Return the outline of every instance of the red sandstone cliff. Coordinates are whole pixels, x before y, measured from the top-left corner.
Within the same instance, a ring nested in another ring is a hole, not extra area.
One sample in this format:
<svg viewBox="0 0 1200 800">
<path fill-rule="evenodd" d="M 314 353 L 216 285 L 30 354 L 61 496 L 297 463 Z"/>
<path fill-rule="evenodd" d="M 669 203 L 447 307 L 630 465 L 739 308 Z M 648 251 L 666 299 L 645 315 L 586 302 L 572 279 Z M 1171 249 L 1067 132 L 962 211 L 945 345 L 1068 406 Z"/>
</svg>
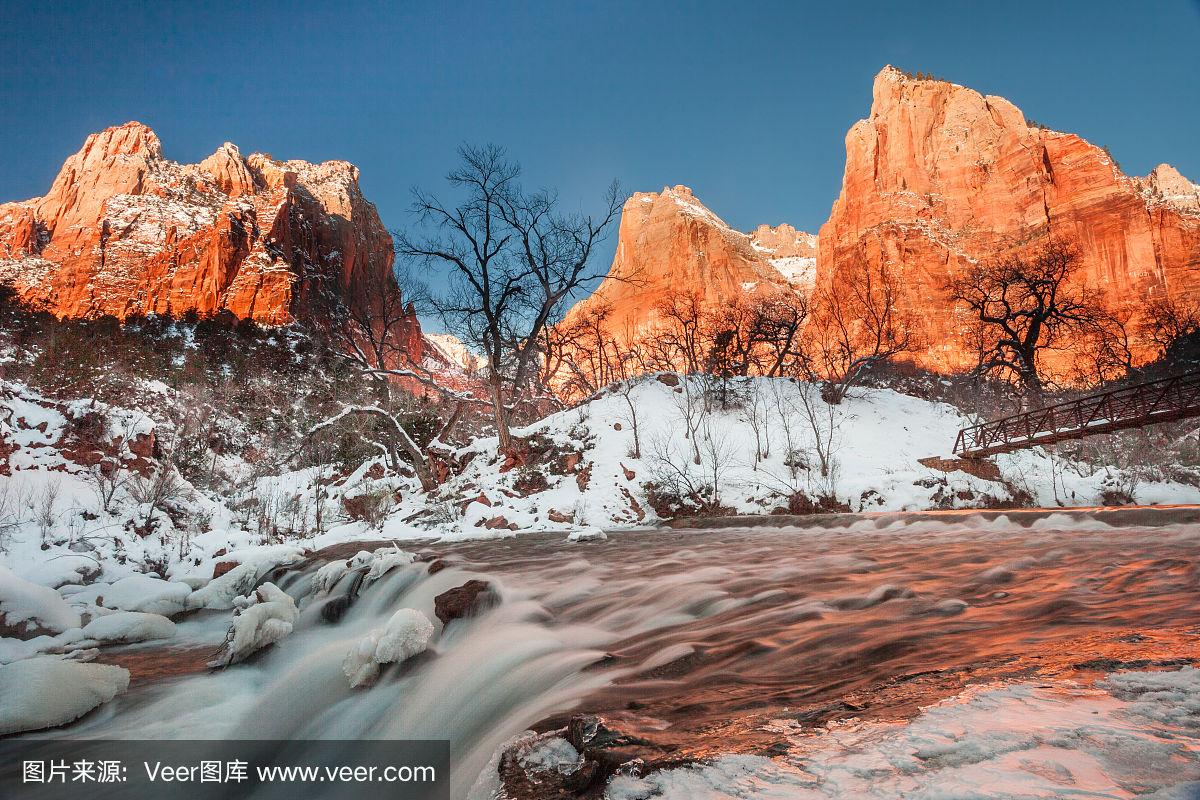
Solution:
<svg viewBox="0 0 1200 800">
<path fill-rule="evenodd" d="M 45 197 L 0 205 L 0 279 L 12 284 L 24 301 L 60 316 L 82 317 L 196 313 L 209 315 L 224 311 L 265 324 L 281 324 L 319 312 L 319 295 L 325 290 L 344 297 L 358 286 L 392 283 L 393 244 L 373 205 L 364 199 L 358 187 L 358 169 L 346 162 L 277 161 L 261 153 L 245 157 L 229 142 L 197 165 L 183 165 L 164 159 L 158 136 L 143 124 L 132 122 L 90 135 L 80 151 L 67 159 Z M 419 324 L 414 316 L 407 337 L 419 359 L 422 343 Z"/>
<path fill-rule="evenodd" d="M 816 238 L 784 224 L 776 228 L 763 225 L 750 235 L 734 230 L 701 203 L 687 186 L 676 186 L 657 193 L 635 193 L 624 205 L 614 261 L 608 274 L 593 295 L 579 302 L 568 314 L 568 323 L 589 310 L 607 303 L 614 309 L 609 331 L 621 334 L 645 329 L 655 319 L 655 307 L 672 292 L 696 293 L 710 306 L 756 291 L 783 287 L 806 292 L 815 266 Z"/>
<path fill-rule="evenodd" d="M 568 322 L 591 308 L 610 303 L 615 312 L 610 330 L 636 332 L 653 323 L 655 305 L 671 291 L 697 292 L 709 306 L 771 286 L 806 292 L 816 283 L 835 288 L 847 267 L 863 261 L 891 271 L 926 349 L 914 355 L 917 363 L 936 370 L 957 371 L 974 365 L 960 318 L 943 288 L 948 278 L 971 262 L 994 257 L 1021 243 L 1029 247 L 1055 234 L 1079 243 L 1083 259 L 1078 279 L 1092 285 L 1111 306 L 1137 310 L 1160 296 L 1200 305 L 1200 189 L 1164 163 L 1143 179 L 1125 176 L 1105 151 L 1077 136 L 1031 125 L 1013 103 L 947 82 L 912 78 L 888 66 L 876 76 L 870 117 L 855 124 L 846 136 L 846 165 L 841 192 L 817 238 L 787 227 L 761 227 L 750 235 L 734 231 L 700 203 L 685 186 L 633 196 L 624 207 L 616 256 L 607 280 L 568 314 Z"/>
<path fill-rule="evenodd" d="M 969 261 L 992 257 L 1019 241 L 1061 235 L 1079 242 L 1083 265 L 1080 278 L 1097 288 L 1111 305 L 1140 304 L 1163 295 L 1200 302 L 1200 190 L 1165 164 L 1143 179 L 1126 177 L 1102 149 L 1074 135 L 1031 126 L 1018 108 L 1006 100 L 943 81 L 913 79 L 888 66 L 875 79 L 871 116 L 853 125 L 846 137 L 847 158 L 841 193 L 819 235 L 817 282 L 837 284 L 840 270 L 859 259 L 888 268 L 898 277 L 903 303 L 914 311 L 929 347 L 916 358 L 926 367 L 951 371 L 972 365 L 949 301 L 942 290 L 946 278 Z"/>
</svg>

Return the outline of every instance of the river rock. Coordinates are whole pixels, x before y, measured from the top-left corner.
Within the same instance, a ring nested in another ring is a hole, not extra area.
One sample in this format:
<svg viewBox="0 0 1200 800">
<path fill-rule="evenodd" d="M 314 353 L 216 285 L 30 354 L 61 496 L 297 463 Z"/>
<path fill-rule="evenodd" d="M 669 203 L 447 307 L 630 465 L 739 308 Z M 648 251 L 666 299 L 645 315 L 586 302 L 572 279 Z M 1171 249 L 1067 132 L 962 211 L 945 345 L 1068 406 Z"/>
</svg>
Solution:
<svg viewBox="0 0 1200 800">
<path fill-rule="evenodd" d="M 435 614 L 444 625 L 453 620 L 472 616 L 498 603 L 498 598 L 487 581 L 476 579 L 472 579 L 466 583 L 442 593 L 435 598 Z"/>
</svg>

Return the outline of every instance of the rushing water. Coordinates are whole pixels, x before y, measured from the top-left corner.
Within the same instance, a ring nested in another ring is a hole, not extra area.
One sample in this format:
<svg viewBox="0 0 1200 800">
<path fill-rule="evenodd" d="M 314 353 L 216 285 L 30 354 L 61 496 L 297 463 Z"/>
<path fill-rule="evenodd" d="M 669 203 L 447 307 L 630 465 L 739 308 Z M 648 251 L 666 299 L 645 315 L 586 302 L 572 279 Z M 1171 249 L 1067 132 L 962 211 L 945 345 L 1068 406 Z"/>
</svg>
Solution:
<svg viewBox="0 0 1200 800">
<path fill-rule="evenodd" d="M 1086 522 L 1065 527 L 1052 516 L 1028 528 L 973 518 L 900 524 L 887 529 L 670 531 L 615 534 L 603 542 L 567 544 L 561 536 L 527 535 L 501 541 L 415 547 L 450 564 L 432 575 L 425 562 L 400 567 L 366 589 L 336 624 L 321 618 L 326 596 L 312 592 L 312 576 L 320 559 L 275 579 L 303 608 L 295 633 L 256 660 L 218 672 L 136 682 L 129 692 L 65 731 L 68 735 L 140 738 L 449 738 L 454 750 L 453 796 L 464 798 L 499 746 L 525 729 L 561 725 L 573 710 L 595 711 L 679 759 L 708 758 L 724 752 L 767 753 L 779 738 L 770 722 L 784 716 L 800 727 L 846 717 L 905 718 L 981 677 L 1111 672 L 1124 662 L 1179 664 L 1196 654 L 1198 565 L 1196 525 L 1115 528 Z M 502 601 L 474 618 L 452 622 L 435 638 L 432 652 L 387 670 L 371 689 L 350 689 L 341 662 L 351 646 L 401 607 L 417 608 L 434 620 L 434 597 L 473 578 L 489 580 Z M 181 636 L 210 641 L 226 617 L 210 616 L 180 625 Z M 349 591 L 347 577 L 330 594 Z M 344 558 L 358 546 L 325 555 Z"/>
</svg>

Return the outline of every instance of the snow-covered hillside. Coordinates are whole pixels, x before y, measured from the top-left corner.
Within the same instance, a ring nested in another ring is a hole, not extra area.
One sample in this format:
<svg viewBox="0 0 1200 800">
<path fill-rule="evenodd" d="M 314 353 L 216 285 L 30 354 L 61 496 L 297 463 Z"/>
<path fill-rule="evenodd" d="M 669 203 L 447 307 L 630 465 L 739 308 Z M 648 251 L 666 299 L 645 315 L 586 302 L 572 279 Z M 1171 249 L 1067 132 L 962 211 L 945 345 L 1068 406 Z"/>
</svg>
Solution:
<svg viewBox="0 0 1200 800">
<path fill-rule="evenodd" d="M 440 525 L 446 536 L 473 537 L 492 531 L 556 529 L 572 524 L 606 527 L 655 523 L 665 512 L 748 514 L 842 510 L 859 512 L 988 507 L 1011 505 L 1085 506 L 1102 504 L 1105 492 L 1131 479 L 1115 467 L 1095 470 L 1036 449 L 996 457 L 996 474 L 984 478 L 953 468 L 959 464 L 950 454 L 958 429 L 971 422 L 955 408 L 882 389 L 861 389 L 836 407 L 821 401 L 817 386 L 788 380 L 756 378 L 730 382 L 724 409 L 719 399 L 721 388 L 710 379 L 665 375 L 645 378 L 632 387 L 610 389 L 579 407 L 559 413 L 516 433 L 528 443 L 525 465 L 496 458 L 494 439 L 482 439 L 455 455 L 466 467 L 445 487 L 445 496 L 476 501 L 456 503 L 454 519 Z M 1144 504 L 1200 502 L 1197 487 L 1167 480 L 1144 480 L 1135 487 L 1135 501 Z M 399 535 L 405 531 L 395 523 L 387 529 Z"/>
<path fill-rule="evenodd" d="M 521 444 L 517 457 L 497 457 L 495 438 L 483 438 L 439 456 L 448 477 L 434 493 L 423 492 L 414 476 L 387 472 L 381 459 L 368 461 L 349 473 L 320 466 L 256 477 L 247 464 L 227 458 L 226 471 L 247 473 L 245 488 L 231 494 L 196 488 L 164 465 L 155 443 L 168 440 L 172 431 L 146 413 L 87 401 L 55 402 L 13 382 L 3 384 L 4 467 L 0 474 L 0 550 L 10 569 L 53 587 L 82 579 L 110 581 L 151 570 L 173 578 L 211 575 L 215 559 L 236 560 L 228 553 L 270 545 L 316 547 L 353 539 L 488 538 L 532 531 L 651 526 L 676 515 L 910 511 L 945 508 L 1099 505 L 1118 487 L 1142 504 L 1200 502 L 1198 488 L 1143 472 L 1137 477 L 1111 466 L 1095 469 L 1037 449 L 997 457 L 990 469 L 965 471 L 948 454 L 958 428 L 969 422 L 956 408 L 881 389 L 859 389 L 837 407 L 823 402 L 815 385 L 765 378 L 720 382 L 663 374 L 609 389 L 589 401 L 514 432 Z"/>
</svg>

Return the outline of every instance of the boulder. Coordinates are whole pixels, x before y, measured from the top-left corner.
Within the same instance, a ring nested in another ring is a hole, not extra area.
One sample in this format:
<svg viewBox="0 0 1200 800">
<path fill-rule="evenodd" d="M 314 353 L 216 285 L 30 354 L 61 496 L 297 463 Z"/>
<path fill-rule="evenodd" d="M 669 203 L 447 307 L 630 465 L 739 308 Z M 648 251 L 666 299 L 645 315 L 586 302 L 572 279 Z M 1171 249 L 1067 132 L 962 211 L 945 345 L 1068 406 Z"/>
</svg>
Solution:
<svg viewBox="0 0 1200 800">
<path fill-rule="evenodd" d="M 446 591 L 435 598 L 435 615 L 444 625 L 453 620 L 472 616 L 498 603 L 499 599 L 486 580 L 473 579 L 462 585 Z"/>
</svg>

